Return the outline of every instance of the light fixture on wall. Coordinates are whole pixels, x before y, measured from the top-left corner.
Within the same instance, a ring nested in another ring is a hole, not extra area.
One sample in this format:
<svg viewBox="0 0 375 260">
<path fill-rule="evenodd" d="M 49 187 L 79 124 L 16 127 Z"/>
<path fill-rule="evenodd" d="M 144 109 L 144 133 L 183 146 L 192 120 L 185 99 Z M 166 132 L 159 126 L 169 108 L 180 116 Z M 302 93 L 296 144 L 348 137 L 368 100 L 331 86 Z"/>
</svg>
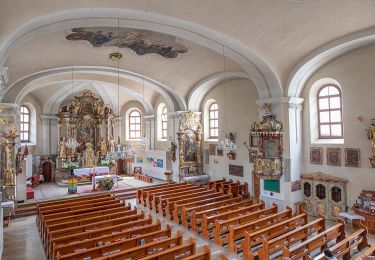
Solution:
<svg viewBox="0 0 375 260">
<path fill-rule="evenodd" d="M 218 142 L 217 149 L 226 151 L 229 155 L 233 153 L 233 151 L 237 150 L 237 147 L 234 141 L 234 137 L 233 133 L 226 131 L 228 130 L 227 125 L 227 95 L 226 76 L 226 64 L 225 51 L 225 47 L 223 44 L 223 78 L 225 94 L 224 99 L 225 120 L 225 139 Z"/>
<path fill-rule="evenodd" d="M 73 124 L 69 123 L 68 125 L 69 125 L 68 139 L 66 145 L 68 148 L 72 149 L 76 149 L 78 146 L 79 145 L 75 137 L 74 132 Z M 72 67 L 71 72 L 71 84 L 72 96 L 74 100 L 74 90 L 73 92 L 74 84 L 74 67 Z"/>
</svg>

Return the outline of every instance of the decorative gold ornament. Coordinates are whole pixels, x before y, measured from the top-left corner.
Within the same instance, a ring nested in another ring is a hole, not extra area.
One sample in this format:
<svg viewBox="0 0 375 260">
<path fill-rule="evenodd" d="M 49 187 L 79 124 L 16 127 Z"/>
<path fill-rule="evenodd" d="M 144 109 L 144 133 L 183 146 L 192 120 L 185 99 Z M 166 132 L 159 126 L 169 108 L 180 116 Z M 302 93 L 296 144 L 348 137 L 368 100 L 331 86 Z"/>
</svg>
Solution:
<svg viewBox="0 0 375 260">
<path fill-rule="evenodd" d="M 113 61 L 117 61 L 121 59 L 123 55 L 119 52 L 114 52 L 109 54 L 109 59 L 111 59 Z"/>
</svg>

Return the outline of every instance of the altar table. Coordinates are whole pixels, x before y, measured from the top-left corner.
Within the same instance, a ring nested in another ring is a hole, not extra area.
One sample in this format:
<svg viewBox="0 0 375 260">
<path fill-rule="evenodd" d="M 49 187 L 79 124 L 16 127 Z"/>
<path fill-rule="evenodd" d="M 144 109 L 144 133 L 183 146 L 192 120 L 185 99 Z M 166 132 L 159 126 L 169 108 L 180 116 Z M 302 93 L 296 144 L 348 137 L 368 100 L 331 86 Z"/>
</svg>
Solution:
<svg viewBox="0 0 375 260">
<path fill-rule="evenodd" d="M 118 177 L 116 175 L 112 174 L 107 174 L 109 175 L 97 175 L 93 176 L 93 190 L 96 190 L 96 182 L 100 180 L 104 180 L 107 179 L 112 178 L 113 182 L 116 182 L 116 187 L 118 187 Z"/>
</svg>

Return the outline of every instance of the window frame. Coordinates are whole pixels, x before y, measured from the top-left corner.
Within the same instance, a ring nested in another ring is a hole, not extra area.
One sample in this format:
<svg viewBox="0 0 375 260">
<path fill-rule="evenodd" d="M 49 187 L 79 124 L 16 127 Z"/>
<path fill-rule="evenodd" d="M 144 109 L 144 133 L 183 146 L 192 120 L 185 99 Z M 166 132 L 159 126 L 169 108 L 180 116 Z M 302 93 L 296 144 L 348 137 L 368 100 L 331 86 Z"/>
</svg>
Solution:
<svg viewBox="0 0 375 260">
<path fill-rule="evenodd" d="M 210 104 L 208 108 L 208 135 L 209 139 L 218 139 L 219 135 L 219 107 L 217 102 L 214 102 Z M 217 130 L 217 136 L 215 136 L 211 135 L 211 131 L 213 130 Z M 213 118 L 211 116 L 211 112 L 217 112 L 217 117 Z M 217 127 L 213 126 L 212 125 L 211 121 L 217 121 Z M 212 109 L 212 108 L 215 104 L 217 107 L 216 109 Z"/>
<path fill-rule="evenodd" d="M 317 93 L 317 103 L 318 125 L 318 133 L 319 139 L 343 139 L 344 137 L 343 126 L 343 122 L 342 101 L 342 94 L 341 90 L 338 86 L 331 84 L 330 84 L 320 87 Z M 331 87 L 335 88 L 339 92 L 338 94 L 330 95 L 328 91 L 328 95 L 324 96 L 320 96 L 321 91 L 326 88 L 328 88 Z M 339 97 L 340 101 L 340 108 L 330 108 L 330 99 L 335 97 Z M 332 136 L 331 127 L 333 125 L 340 125 L 341 131 L 341 136 Z M 331 111 L 339 111 L 340 113 L 340 122 L 332 122 L 331 119 Z M 321 131 L 321 126 L 323 126 L 324 125 L 328 125 L 329 127 L 330 135 L 326 136 L 322 136 Z M 328 112 L 329 118 L 329 122 L 325 122 L 323 123 L 321 122 L 320 113 L 322 112 Z M 328 109 L 320 109 L 320 100 L 323 99 L 328 99 Z"/>
<path fill-rule="evenodd" d="M 131 111 L 130 110 L 128 117 L 128 123 L 129 121 L 128 127 L 129 125 L 128 132 L 128 139 L 131 140 L 138 140 L 142 138 L 142 116 L 141 112 L 135 109 Z M 139 123 L 133 122 L 132 122 L 131 118 L 137 118 L 139 117 Z M 131 129 L 133 125 L 135 126 L 139 125 L 139 130 L 131 130 Z M 132 132 L 137 133 L 138 131 L 139 133 L 139 138 L 136 133 L 134 138 L 133 136 L 132 138 Z M 131 115 L 134 113 L 138 113 L 139 116 L 133 116 Z"/>
<path fill-rule="evenodd" d="M 31 131 L 31 116 L 30 107 L 29 109 L 26 105 L 22 105 L 20 109 L 20 141 L 22 143 L 30 143 Z M 28 115 L 28 121 L 24 121 L 24 115 Z M 26 131 L 21 129 L 24 129 L 23 125 L 27 125 L 28 130 Z M 29 138 L 25 139 L 23 138 L 24 134 L 27 134 L 27 136 Z M 24 108 L 28 111 L 26 112 L 22 112 L 23 108 Z"/>
<path fill-rule="evenodd" d="M 168 110 L 165 104 L 163 104 L 160 113 L 160 125 L 161 123 L 160 132 L 160 139 L 163 140 L 167 140 L 168 136 Z M 164 134 L 165 132 L 165 136 Z"/>
</svg>

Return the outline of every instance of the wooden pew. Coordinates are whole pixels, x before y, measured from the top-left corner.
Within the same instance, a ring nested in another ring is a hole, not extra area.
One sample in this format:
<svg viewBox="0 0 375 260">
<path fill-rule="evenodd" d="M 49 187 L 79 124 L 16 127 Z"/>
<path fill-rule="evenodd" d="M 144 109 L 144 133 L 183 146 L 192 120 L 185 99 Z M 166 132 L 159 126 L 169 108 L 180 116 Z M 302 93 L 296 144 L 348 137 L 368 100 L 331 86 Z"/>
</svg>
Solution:
<svg viewBox="0 0 375 260">
<path fill-rule="evenodd" d="M 124 208 L 124 204 L 121 202 L 117 202 L 119 203 L 95 207 L 85 208 L 73 211 L 64 212 L 56 213 L 44 216 L 42 216 L 41 221 L 41 233 L 42 235 L 44 231 L 43 226 L 45 225 L 46 221 L 63 217 L 70 216 L 74 216 L 92 212 L 95 212 L 103 210 L 107 210 L 115 208 Z"/>
<path fill-rule="evenodd" d="M 287 257 L 293 260 L 294 259 L 307 258 L 311 252 L 319 248 L 322 250 L 327 247 L 327 243 L 335 239 L 337 244 L 345 238 L 345 226 L 344 222 L 340 218 L 339 222 L 341 222 L 330 228 L 323 231 L 301 243 L 298 244 L 291 248 L 288 248 L 284 245 L 282 249 L 284 255 L 278 259 L 283 259 L 283 257 Z"/>
<path fill-rule="evenodd" d="M 109 227 L 138 220 L 140 219 L 144 219 L 144 213 L 142 210 L 141 213 L 134 215 L 123 217 L 97 222 L 86 224 L 79 226 L 68 228 L 52 231 L 48 233 L 47 234 L 45 241 L 44 239 L 45 245 L 46 243 L 54 238 L 57 238 L 63 236 L 77 234 L 84 232 L 101 228 Z"/>
<path fill-rule="evenodd" d="M 146 200 L 146 204 L 149 208 L 155 210 L 157 213 L 159 209 L 158 206 L 160 199 L 165 198 L 169 196 L 173 196 L 177 194 L 182 195 L 191 194 L 191 192 L 209 190 L 206 188 L 202 188 L 198 186 L 194 185 L 181 187 L 171 189 L 167 191 L 149 193 L 145 196 L 147 196 Z"/>
<path fill-rule="evenodd" d="M 52 240 L 49 246 L 48 255 L 53 255 L 55 256 L 58 249 L 66 245 L 70 245 L 80 247 L 81 244 L 87 241 L 98 239 L 102 239 L 105 241 L 106 239 L 127 237 L 129 238 L 135 235 L 145 234 L 156 231 L 161 230 L 161 223 L 158 219 L 156 224 L 152 224 L 152 219 L 150 215 L 149 218 L 119 225 L 107 228 L 104 228 L 83 233 L 74 235 L 70 235 L 57 238 Z"/>
<path fill-rule="evenodd" d="M 82 259 L 86 257 L 96 258 L 97 257 L 102 257 L 105 253 L 114 251 L 119 250 L 123 251 L 130 248 L 134 248 L 139 247 L 142 243 L 147 244 L 151 243 L 155 241 L 163 240 L 171 237 L 171 229 L 169 225 L 167 225 L 166 229 L 157 231 L 151 233 L 145 234 L 130 238 L 125 239 L 118 241 L 111 241 L 111 243 L 105 244 L 101 246 L 97 246 L 96 244 L 91 244 L 85 243 L 88 247 L 81 250 L 75 252 L 71 252 L 71 249 L 69 250 L 70 252 L 61 250 L 57 252 L 57 260 L 61 259 L 65 259 L 65 260 L 69 259 L 73 260 L 74 259 Z"/>
<path fill-rule="evenodd" d="M 375 257 L 375 244 L 373 244 L 373 245 L 363 252 L 361 252 L 362 254 L 355 259 L 357 260 L 366 260 L 370 258 L 368 257 Z"/>
<path fill-rule="evenodd" d="M 343 260 L 347 260 L 351 259 L 351 250 L 356 249 L 360 251 L 369 246 L 367 239 L 367 231 L 366 227 L 361 224 L 364 227 L 356 231 L 352 234 L 346 237 L 341 241 L 333 246 L 329 248 L 330 250 L 337 259 L 342 258 Z M 321 254 L 313 258 L 318 260 L 321 259 L 326 259 L 323 252 Z"/>
<path fill-rule="evenodd" d="M 89 218 L 76 220 L 68 223 L 57 224 L 55 225 L 46 226 L 44 234 L 43 239 L 47 238 L 49 233 L 60 230 L 65 229 L 63 230 L 75 227 L 82 226 L 89 224 L 95 223 L 99 223 L 103 221 L 115 219 L 122 218 L 129 216 L 133 216 L 137 215 L 137 209 L 133 209 L 135 210 L 131 210 L 119 212 L 111 214 L 108 214 L 100 216 Z"/>
<path fill-rule="evenodd" d="M 172 185 L 175 183 L 168 184 L 170 183 L 162 183 L 164 184 L 153 185 L 148 187 L 142 188 L 137 188 L 136 193 L 136 202 L 140 204 L 143 204 L 141 203 L 142 197 L 142 192 L 147 190 L 156 189 L 162 187 L 167 187 L 168 185 Z"/>
<path fill-rule="evenodd" d="M 192 217 L 192 216 L 196 215 L 196 212 L 200 212 L 205 211 L 212 209 L 216 209 L 217 208 L 234 204 L 234 203 L 243 202 L 242 198 L 238 197 L 236 198 L 232 198 L 204 204 L 205 205 L 193 206 L 189 207 L 185 206 L 182 208 L 181 219 L 182 223 L 180 224 L 186 228 L 189 228 L 191 225 L 191 220 L 189 226 L 189 221 Z M 252 205 L 252 200 L 250 202 L 251 204 L 248 205 Z"/>
<path fill-rule="evenodd" d="M 228 193 L 234 194 L 233 195 L 234 197 L 239 196 L 244 197 L 242 198 L 246 199 L 250 197 L 250 194 L 248 190 L 248 183 L 246 182 L 242 183 L 244 184 L 234 185 L 230 185 L 228 188 Z"/>
<path fill-rule="evenodd" d="M 239 214 L 243 214 L 243 212 L 255 212 L 255 211 L 264 209 L 264 202 L 262 202 L 257 204 L 249 206 L 243 207 L 237 207 L 237 209 L 225 208 L 225 213 L 220 213 L 223 211 L 219 210 L 216 214 L 216 210 L 211 210 L 208 215 L 204 214 L 202 218 L 201 229 L 202 233 L 201 234 L 204 238 L 209 239 L 213 237 L 213 235 L 208 231 L 211 229 L 215 226 L 215 221 L 224 219 L 224 220 L 228 218 L 228 216 L 236 216 Z"/>
<path fill-rule="evenodd" d="M 182 195 L 180 199 L 167 199 L 166 201 L 166 205 L 164 209 L 165 213 L 165 217 L 169 220 L 173 219 L 173 209 L 179 205 L 182 205 L 207 199 L 214 198 L 222 198 L 224 194 L 211 191 L 206 192 L 208 193 L 203 193 L 197 194 L 199 193 L 194 194 L 190 194 L 190 195 L 191 196 L 182 198 L 183 197 Z"/>
<path fill-rule="evenodd" d="M 78 215 L 70 216 L 63 217 L 49 220 L 46 220 L 44 223 L 47 228 L 50 225 L 60 224 L 70 222 L 77 220 L 89 218 L 99 216 L 111 214 L 126 211 L 131 210 L 131 206 L 129 202 L 127 206 L 110 209 L 103 211 L 96 211 L 82 214 Z M 137 210 L 136 206 L 134 209 Z"/>
<path fill-rule="evenodd" d="M 142 258 L 142 260 L 162 260 L 181 259 L 186 259 L 187 256 L 194 255 L 196 252 L 196 246 L 195 242 L 193 238 L 190 238 L 188 243 L 180 246 L 177 246 L 173 248 L 153 254 Z M 100 260 L 104 260 L 101 257 Z M 113 260 L 114 259 L 110 258 L 109 259 Z M 108 258 L 104 259 L 108 260 Z"/>
<path fill-rule="evenodd" d="M 184 204 L 177 204 L 175 203 L 173 211 L 173 219 L 176 224 L 179 224 L 180 222 L 180 217 L 182 215 L 184 207 L 186 213 L 186 207 L 190 208 L 199 206 L 206 205 L 210 203 L 219 202 L 225 200 L 227 200 L 233 198 L 232 194 L 222 194 L 221 196 L 210 198 L 199 200 L 191 202 Z M 187 222 L 186 221 L 186 217 L 181 217 L 181 219 L 184 218 L 185 218 L 183 221 Z M 183 215 L 186 216 L 186 215 L 187 214 Z"/>
<path fill-rule="evenodd" d="M 195 190 L 182 193 L 176 193 L 169 195 L 164 196 L 164 195 L 158 197 L 160 197 L 158 200 L 159 202 L 157 206 L 158 208 L 158 213 L 162 216 L 163 216 L 167 213 L 163 210 L 165 210 L 168 200 L 170 205 L 176 201 L 196 197 L 203 196 L 209 194 L 213 194 L 217 193 L 204 188 L 201 190 Z"/>
<path fill-rule="evenodd" d="M 97 257 L 97 253 L 95 259 L 98 260 L 107 260 L 112 259 L 110 260 L 138 259 L 142 259 L 150 254 L 158 252 L 155 250 L 166 250 L 170 248 L 181 246 L 183 242 L 183 235 L 181 231 L 178 231 L 176 236 L 160 240 L 160 241 L 153 242 L 143 245 L 131 248 L 130 249 L 126 246 L 121 246 L 117 249 L 121 251 L 110 253 L 112 251 L 107 251 L 104 249 L 101 253 L 106 255 L 101 257 Z M 63 260 L 71 260 L 82 259 L 89 254 L 85 253 L 80 254 L 76 254 L 74 258 L 70 258 L 69 255 L 62 256 L 60 259 Z"/>
<path fill-rule="evenodd" d="M 200 252 L 198 252 L 193 255 L 186 257 L 182 258 L 185 260 L 210 260 L 211 258 L 211 251 L 208 245 L 204 245 L 203 248 L 204 249 Z"/>
<path fill-rule="evenodd" d="M 213 232 L 214 238 L 214 242 L 219 245 L 222 246 L 230 240 L 236 239 L 237 236 L 242 236 L 240 231 L 249 229 L 254 230 L 261 227 L 267 226 L 277 221 L 283 220 L 292 216 L 291 209 L 288 208 L 287 210 L 277 213 L 278 208 L 275 203 L 271 208 L 264 209 L 240 216 L 238 216 L 224 220 L 215 220 L 215 226 Z M 229 237 L 228 233 L 230 230 L 232 224 L 241 228 L 239 231 L 235 230 L 235 237 Z M 221 237 L 224 236 L 224 238 Z"/>
<path fill-rule="evenodd" d="M 83 203 L 91 203 L 89 202 L 96 199 L 107 198 L 114 198 L 113 194 L 109 193 L 105 193 L 105 194 L 94 195 L 78 197 L 79 198 L 73 198 L 58 200 L 49 201 L 45 202 L 37 203 L 36 206 L 36 210 L 37 212 L 36 217 L 36 221 L 39 228 L 40 226 L 40 215 L 44 208 L 52 206 L 62 206 L 76 203 L 77 202 L 82 204 Z"/>
<path fill-rule="evenodd" d="M 151 176 L 148 176 L 140 174 L 136 174 L 134 175 L 135 179 L 138 179 L 146 182 L 151 183 L 153 180 Z"/>
<path fill-rule="evenodd" d="M 146 199 L 145 195 L 147 192 L 159 190 L 167 190 L 171 188 L 176 187 L 187 185 L 191 185 L 192 184 L 184 183 L 171 183 L 173 184 L 168 184 L 158 185 L 146 188 L 143 188 L 137 189 L 137 193 L 139 197 L 137 200 L 138 203 L 143 205 L 146 206 L 146 202 L 145 199 Z"/>
<path fill-rule="evenodd" d="M 208 181 L 207 182 L 204 186 L 205 186 L 209 189 L 213 189 L 213 188 L 216 183 L 225 182 L 226 182 L 226 178 L 224 178 L 220 180 Z"/>
<path fill-rule="evenodd" d="M 213 190 L 217 192 L 219 192 L 222 185 L 233 183 L 233 180 L 231 179 L 228 180 L 230 181 L 215 181 L 215 182 L 212 186 L 211 190 Z"/>
<path fill-rule="evenodd" d="M 300 215 L 284 221 L 265 229 L 251 233 L 245 231 L 245 239 L 241 243 L 243 251 L 243 258 L 246 260 L 254 260 L 257 255 L 262 259 L 269 260 L 271 255 L 281 250 L 283 245 L 290 246 L 298 242 L 304 241 L 306 239 L 312 234 L 317 232 L 321 232 L 325 230 L 325 218 L 319 218 L 307 224 L 307 222 L 306 213 Z M 272 233 L 276 227 L 276 230 L 286 230 L 287 233 L 280 235 L 276 236 L 272 236 Z M 263 246 L 256 252 L 252 252 L 251 247 L 258 244 L 261 242 Z M 293 230 L 288 232 L 289 229 L 295 227 L 299 224 L 297 221 L 301 220 L 300 223 L 305 222 L 306 224 L 296 228 Z M 266 232 L 269 234 L 264 234 Z"/>
</svg>

